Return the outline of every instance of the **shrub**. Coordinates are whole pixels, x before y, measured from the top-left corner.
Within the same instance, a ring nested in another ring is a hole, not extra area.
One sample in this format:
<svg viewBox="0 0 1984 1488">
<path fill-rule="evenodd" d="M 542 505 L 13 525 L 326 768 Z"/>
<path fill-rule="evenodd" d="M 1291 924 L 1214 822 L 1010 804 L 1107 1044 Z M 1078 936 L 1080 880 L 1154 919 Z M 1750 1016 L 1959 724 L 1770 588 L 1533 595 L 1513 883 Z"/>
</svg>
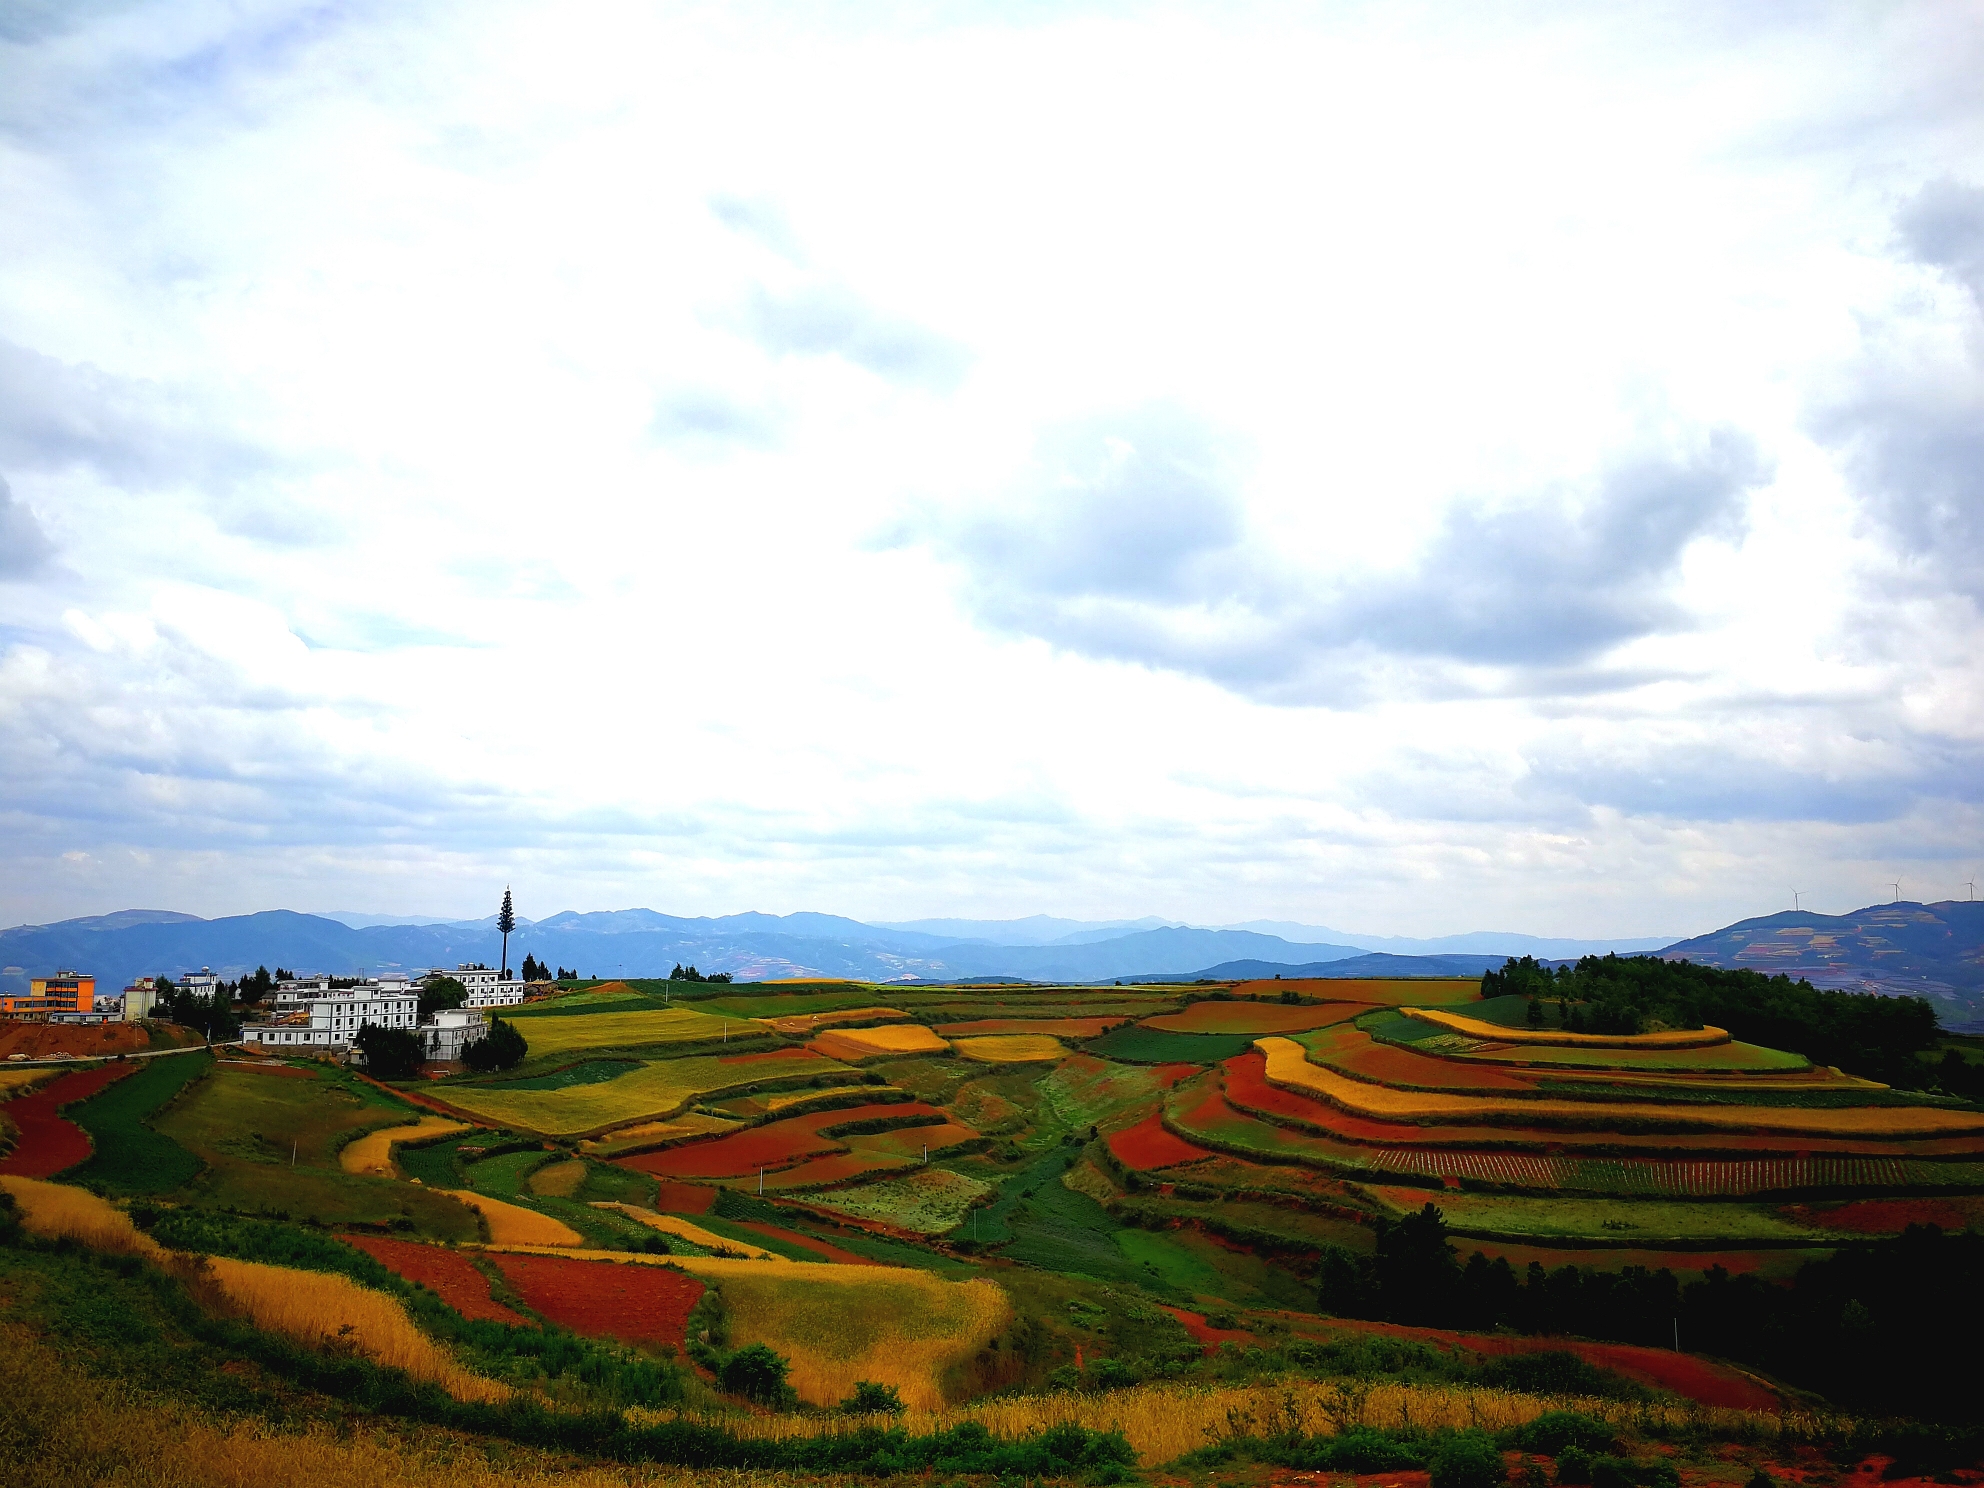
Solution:
<svg viewBox="0 0 1984 1488">
<path fill-rule="evenodd" d="M 468 1044 L 463 1051 L 463 1062 L 472 1072 L 481 1073 L 513 1068 L 528 1054 L 528 1045 L 523 1035 L 511 1024 L 498 1017 L 492 1017 L 490 1030 L 484 1037 Z"/>
<path fill-rule="evenodd" d="M 878 1413 L 901 1414 L 906 1409 L 895 1386 L 864 1380 L 856 1383 L 852 1394 L 842 1404 L 842 1409 L 851 1413 L 874 1414 Z"/>
<path fill-rule="evenodd" d="M 1434 1448 L 1429 1465 L 1431 1488 L 1503 1488 L 1507 1475 L 1501 1452 L 1492 1438 L 1482 1431 L 1470 1429 L 1457 1432 L 1440 1440 Z"/>
<path fill-rule="evenodd" d="M 1614 1431 L 1607 1423 L 1575 1411 L 1556 1410 L 1545 1413 L 1512 1432 L 1512 1444 L 1527 1450 L 1561 1458 L 1567 1449 L 1575 1448 L 1587 1454 L 1609 1452 L 1616 1446 Z"/>
<path fill-rule="evenodd" d="M 1660 1460 L 1640 1462 L 1626 1460 L 1611 1456 L 1599 1456 L 1591 1462 L 1590 1482 L 1593 1488 L 1679 1488 L 1679 1473 L 1670 1463 Z"/>
<path fill-rule="evenodd" d="M 719 1372 L 719 1382 L 725 1391 L 741 1395 L 760 1404 L 775 1405 L 783 1403 L 788 1395 L 787 1377 L 789 1370 L 788 1361 L 763 1343 L 756 1343 L 737 1350 L 725 1360 Z"/>
<path fill-rule="evenodd" d="M 367 1072 L 379 1080 L 407 1080 L 416 1077 L 425 1058 L 422 1038 L 415 1032 L 366 1023 L 360 1030 L 354 1042 L 364 1061 Z"/>
<path fill-rule="evenodd" d="M 1556 1482 L 1561 1485 L 1579 1485 L 1590 1484 L 1592 1476 L 1592 1457 L 1588 1451 L 1575 1445 L 1567 1447 L 1557 1455 L 1557 1467 Z"/>
</svg>

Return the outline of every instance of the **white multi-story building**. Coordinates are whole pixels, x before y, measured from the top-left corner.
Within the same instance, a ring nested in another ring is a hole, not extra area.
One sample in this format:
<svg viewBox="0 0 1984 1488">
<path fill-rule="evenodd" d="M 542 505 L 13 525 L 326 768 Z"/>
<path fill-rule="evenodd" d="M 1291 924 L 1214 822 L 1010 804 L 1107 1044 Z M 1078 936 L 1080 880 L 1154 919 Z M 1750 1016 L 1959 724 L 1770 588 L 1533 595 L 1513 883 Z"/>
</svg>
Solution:
<svg viewBox="0 0 1984 1488">
<path fill-rule="evenodd" d="M 327 978 L 283 984 L 276 997 L 278 1007 L 274 1019 L 243 1026 L 243 1039 L 247 1043 L 278 1048 L 290 1047 L 324 1050 L 348 1048 L 367 1023 L 414 1032 L 418 1025 L 418 993 L 403 975 L 362 981 L 348 988 L 331 989 Z"/>
<path fill-rule="evenodd" d="M 177 979 L 178 986 L 186 993 L 195 998 L 211 1002 L 221 1002 L 220 978 L 208 968 L 203 967 L 199 973 L 188 972 Z"/>
<path fill-rule="evenodd" d="M 484 1013 L 466 1008 L 452 1010 L 436 1010 L 431 1021 L 419 1026 L 418 1031 L 423 1040 L 426 1058 L 431 1061 L 452 1062 L 461 1060 L 466 1046 L 486 1036 L 489 1031 L 488 1019 Z"/>
<path fill-rule="evenodd" d="M 157 1002 L 157 992 L 155 982 L 148 980 L 141 980 L 128 985 L 121 995 L 121 1015 L 124 1021 L 137 1022 L 149 1018 Z"/>
<path fill-rule="evenodd" d="M 505 979 L 501 971 L 478 964 L 460 964 L 453 972 L 434 967 L 428 974 L 428 979 L 451 977 L 462 984 L 467 994 L 463 1007 L 482 1008 L 514 1005 L 523 1003 L 526 985 L 521 979 Z"/>
</svg>

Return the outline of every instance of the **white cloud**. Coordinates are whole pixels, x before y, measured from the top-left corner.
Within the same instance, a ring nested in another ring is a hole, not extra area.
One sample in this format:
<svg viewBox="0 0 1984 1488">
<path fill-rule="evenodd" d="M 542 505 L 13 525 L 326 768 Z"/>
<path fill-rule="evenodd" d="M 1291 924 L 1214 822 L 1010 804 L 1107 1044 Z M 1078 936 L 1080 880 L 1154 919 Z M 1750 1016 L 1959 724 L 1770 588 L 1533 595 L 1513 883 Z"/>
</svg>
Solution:
<svg viewBox="0 0 1984 1488">
<path fill-rule="evenodd" d="M 557 905 L 818 908 L 873 915 L 1026 912 L 1294 918 L 1411 934 L 1485 927 L 1588 934 L 1700 929 L 1810 884 L 1844 908 L 1890 877 L 1961 884 L 1984 724 L 1976 625 L 1977 192 L 1984 184 L 1983 36 L 1961 8 L 1820 6 L 1787 18 L 1690 7 L 1619 17 L 1563 5 L 1421 22 L 1390 8 L 963 11 L 917 25 L 780 10 L 403 6 L 384 11 L 143 3 L 32 15 L 0 35 L 0 642 L 0 813 L 18 850 L 0 872 L 8 920 L 151 902 L 204 910 L 305 902 L 466 911 L 502 876 Z"/>
</svg>

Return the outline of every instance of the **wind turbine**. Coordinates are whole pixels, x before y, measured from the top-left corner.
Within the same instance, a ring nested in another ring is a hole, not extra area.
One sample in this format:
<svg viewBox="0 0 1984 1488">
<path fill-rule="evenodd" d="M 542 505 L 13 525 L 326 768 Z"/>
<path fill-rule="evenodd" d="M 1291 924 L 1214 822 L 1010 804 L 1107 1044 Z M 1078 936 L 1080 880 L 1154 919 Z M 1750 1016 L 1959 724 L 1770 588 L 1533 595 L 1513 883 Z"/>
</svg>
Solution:
<svg viewBox="0 0 1984 1488">
<path fill-rule="evenodd" d="M 1967 896 L 1967 901 L 1974 900 L 1974 890 L 1975 886 L 1974 881 L 1966 881 Z"/>
<path fill-rule="evenodd" d="M 1798 891 L 1794 889 L 1794 912 L 1801 911 L 1802 907 L 1801 902 L 1801 897 L 1802 891 Z"/>
<path fill-rule="evenodd" d="M 1900 884 L 1898 881 L 1893 883 L 1894 897 L 1894 902 L 1898 902 Z"/>
</svg>

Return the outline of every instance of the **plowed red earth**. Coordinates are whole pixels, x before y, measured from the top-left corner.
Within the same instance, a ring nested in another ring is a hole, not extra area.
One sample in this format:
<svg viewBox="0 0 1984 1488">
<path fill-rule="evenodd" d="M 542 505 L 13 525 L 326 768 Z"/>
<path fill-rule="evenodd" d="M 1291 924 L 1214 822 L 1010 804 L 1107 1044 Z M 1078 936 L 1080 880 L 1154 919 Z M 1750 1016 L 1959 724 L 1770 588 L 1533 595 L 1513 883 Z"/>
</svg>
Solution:
<svg viewBox="0 0 1984 1488">
<path fill-rule="evenodd" d="M 1949 1198 L 1867 1199 L 1836 1205 L 1786 1205 L 1783 1212 L 1789 1216 L 1821 1228 L 1855 1234 L 1898 1235 L 1909 1225 L 1935 1225 L 1949 1232 L 1984 1227 L 1984 1200 L 1974 1196 L 1958 1196 Z"/>
<path fill-rule="evenodd" d="M 1134 1126 L 1112 1133 L 1107 1140 L 1109 1149 L 1119 1162 L 1136 1171 L 1148 1171 L 1200 1160 L 1211 1155 L 1209 1151 L 1191 1144 L 1164 1129 L 1161 1115 L 1155 1114 Z"/>
<path fill-rule="evenodd" d="M 658 1183 L 655 1206 L 659 1212 L 683 1215 L 699 1215 L 708 1212 L 715 1202 L 718 1190 L 704 1185 L 663 1180 Z"/>
<path fill-rule="evenodd" d="M 618 1159 L 620 1165 L 668 1178 L 738 1177 L 787 1167 L 806 1157 L 839 1152 L 844 1144 L 820 1132 L 870 1120 L 918 1116 L 940 1116 L 944 1113 L 920 1102 L 877 1104 L 792 1117 L 712 1140 Z"/>
<path fill-rule="evenodd" d="M 460 1251 L 386 1237 L 349 1234 L 339 1237 L 407 1280 L 425 1285 L 465 1318 L 528 1326 L 532 1321 L 492 1298 L 488 1279 Z"/>
<path fill-rule="evenodd" d="M 1361 1030 L 1336 1030 L 1328 1054 L 1328 1062 L 1346 1073 L 1388 1085 L 1467 1090 L 1533 1092 L 1536 1084 L 1489 1066 L 1434 1058 L 1373 1040 Z"/>
<path fill-rule="evenodd" d="M 681 1273 L 653 1265 L 580 1260 L 561 1257 L 493 1252 L 491 1256 L 526 1305 L 551 1321 L 587 1336 L 611 1336 L 632 1344 L 681 1346 L 685 1342 L 687 1317 L 704 1290 L 702 1283 Z"/>
<path fill-rule="evenodd" d="M 1253 1336 L 1248 1330 L 1239 1328 L 1232 1329 L 1216 1328 L 1209 1325 L 1202 1314 L 1167 1306 L 1162 1309 L 1176 1318 L 1196 1341 L 1200 1342 L 1208 1355 L 1215 1352 L 1220 1344 L 1227 1342 L 1243 1343 L 1251 1341 Z"/>
<path fill-rule="evenodd" d="M 88 1159 L 93 1151 L 83 1130 L 59 1114 L 61 1106 L 86 1099 L 137 1068 L 132 1063 L 102 1065 L 95 1068 L 62 1075 L 43 1088 L 5 1103 L 5 1112 L 20 1132 L 14 1150 L 0 1161 L 0 1172 L 31 1178 L 48 1178 Z"/>
<path fill-rule="evenodd" d="M 19 1054 L 38 1060 L 62 1055 L 95 1058 L 146 1051 L 152 1047 L 151 1039 L 144 1025 L 123 1023 L 77 1024 L 0 1020 L 0 1060 Z M 183 1039 L 176 1029 L 166 1035 L 175 1042 L 199 1042 L 198 1034 Z"/>
<path fill-rule="evenodd" d="M 1156 1082 L 1160 1090 L 1169 1090 L 1181 1080 L 1199 1072 L 1201 1066 L 1185 1063 L 1160 1065 L 1148 1067 L 1147 1072 Z"/>
</svg>

